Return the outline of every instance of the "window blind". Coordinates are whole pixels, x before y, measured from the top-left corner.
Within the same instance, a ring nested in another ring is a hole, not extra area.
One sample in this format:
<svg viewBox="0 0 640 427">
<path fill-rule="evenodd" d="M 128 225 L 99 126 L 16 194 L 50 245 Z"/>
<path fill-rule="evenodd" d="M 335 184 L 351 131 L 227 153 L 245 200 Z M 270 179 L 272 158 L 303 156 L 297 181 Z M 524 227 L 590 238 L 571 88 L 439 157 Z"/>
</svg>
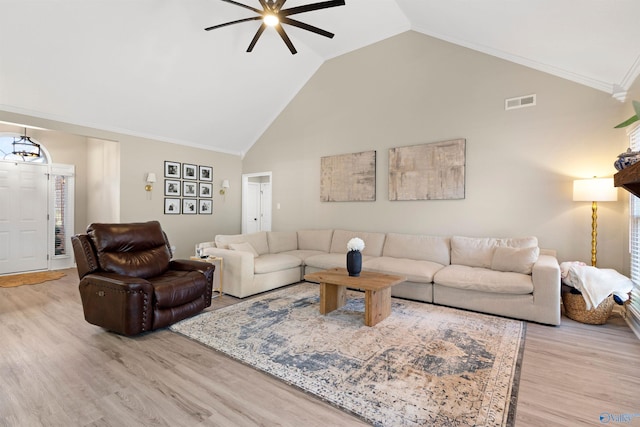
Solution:
<svg viewBox="0 0 640 427">
<path fill-rule="evenodd" d="M 66 219 L 67 195 L 67 189 L 66 180 L 64 176 L 55 175 L 54 178 L 54 191 L 55 233 L 55 255 L 66 255 L 67 251 L 66 244 L 67 240 Z"/>
<path fill-rule="evenodd" d="M 627 317 L 632 328 L 638 337 L 640 337 L 640 198 L 630 194 L 630 234 L 629 238 L 630 250 L 630 257 L 631 267 L 630 265 L 631 278 L 634 283 L 634 288 L 631 294 L 631 301 L 627 308 Z M 634 151 L 640 151 L 640 127 L 636 127 L 630 134 L 630 148 Z"/>
</svg>

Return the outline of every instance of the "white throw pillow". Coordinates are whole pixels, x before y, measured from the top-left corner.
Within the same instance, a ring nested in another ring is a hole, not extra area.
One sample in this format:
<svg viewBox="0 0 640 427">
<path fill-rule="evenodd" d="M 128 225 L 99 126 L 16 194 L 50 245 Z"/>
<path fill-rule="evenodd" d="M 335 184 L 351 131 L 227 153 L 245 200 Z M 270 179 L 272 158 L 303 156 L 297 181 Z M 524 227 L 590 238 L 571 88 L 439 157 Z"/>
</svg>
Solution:
<svg viewBox="0 0 640 427">
<path fill-rule="evenodd" d="M 496 247 L 494 253 L 491 265 L 492 270 L 507 272 L 514 272 L 524 274 L 531 274 L 533 265 L 537 262 L 539 255 L 539 248 L 537 247 L 522 248 L 500 247 Z"/>
<path fill-rule="evenodd" d="M 250 243 L 244 242 L 246 243 L 229 243 L 229 249 L 237 251 L 242 251 L 252 253 L 253 257 L 257 258 L 259 255 L 252 245 Z"/>
</svg>

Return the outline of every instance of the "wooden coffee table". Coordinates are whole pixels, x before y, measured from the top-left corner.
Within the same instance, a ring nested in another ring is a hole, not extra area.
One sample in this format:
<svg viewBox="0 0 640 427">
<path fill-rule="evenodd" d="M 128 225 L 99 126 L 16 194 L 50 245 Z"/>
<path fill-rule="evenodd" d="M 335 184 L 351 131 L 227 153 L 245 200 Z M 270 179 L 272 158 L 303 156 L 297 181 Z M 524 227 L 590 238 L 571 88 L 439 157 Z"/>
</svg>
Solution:
<svg viewBox="0 0 640 427">
<path fill-rule="evenodd" d="M 362 271 L 359 277 L 349 276 L 347 270 L 343 268 L 336 268 L 328 270 L 307 274 L 303 278 L 309 281 L 320 283 L 320 314 L 327 314 L 345 305 L 347 287 L 365 290 L 365 306 L 364 323 L 368 326 L 373 326 L 388 317 L 391 312 L 391 287 L 406 280 L 406 277 L 379 273 Z"/>
</svg>

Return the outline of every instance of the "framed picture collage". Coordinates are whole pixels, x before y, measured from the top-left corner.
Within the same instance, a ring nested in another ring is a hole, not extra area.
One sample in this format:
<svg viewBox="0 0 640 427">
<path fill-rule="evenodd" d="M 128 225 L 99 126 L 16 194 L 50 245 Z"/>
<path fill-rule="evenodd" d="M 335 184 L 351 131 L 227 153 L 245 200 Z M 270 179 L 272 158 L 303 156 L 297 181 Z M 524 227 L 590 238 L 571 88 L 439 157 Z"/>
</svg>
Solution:
<svg viewBox="0 0 640 427">
<path fill-rule="evenodd" d="M 213 167 L 168 161 L 164 161 L 164 214 L 173 215 L 177 214 L 192 215 L 198 214 L 205 215 L 211 215 L 213 212 Z"/>
</svg>

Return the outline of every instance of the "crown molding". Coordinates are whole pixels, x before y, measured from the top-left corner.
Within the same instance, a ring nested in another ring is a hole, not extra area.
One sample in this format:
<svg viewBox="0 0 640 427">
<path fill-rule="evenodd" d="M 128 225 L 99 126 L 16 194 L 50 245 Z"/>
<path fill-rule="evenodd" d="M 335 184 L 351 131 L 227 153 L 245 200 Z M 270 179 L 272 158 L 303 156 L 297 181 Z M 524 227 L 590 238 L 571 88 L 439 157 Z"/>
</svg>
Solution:
<svg viewBox="0 0 640 427">
<path fill-rule="evenodd" d="M 499 58 L 562 78 L 593 88 L 612 95 L 616 99 L 622 101 L 626 98 L 627 89 L 635 79 L 631 70 L 627 73 L 629 82 L 625 81 L 619 85 L 605 82 L 537 61 L 490 47 L 465 40 L 452 37 L 430 31 L 424 28 L 414 27 L 415 31 L 464 47 Z M 635 78 L 640 72 L 640 57 L 631 69 L 633 70 L 635 66 Z"/>
</svg>

